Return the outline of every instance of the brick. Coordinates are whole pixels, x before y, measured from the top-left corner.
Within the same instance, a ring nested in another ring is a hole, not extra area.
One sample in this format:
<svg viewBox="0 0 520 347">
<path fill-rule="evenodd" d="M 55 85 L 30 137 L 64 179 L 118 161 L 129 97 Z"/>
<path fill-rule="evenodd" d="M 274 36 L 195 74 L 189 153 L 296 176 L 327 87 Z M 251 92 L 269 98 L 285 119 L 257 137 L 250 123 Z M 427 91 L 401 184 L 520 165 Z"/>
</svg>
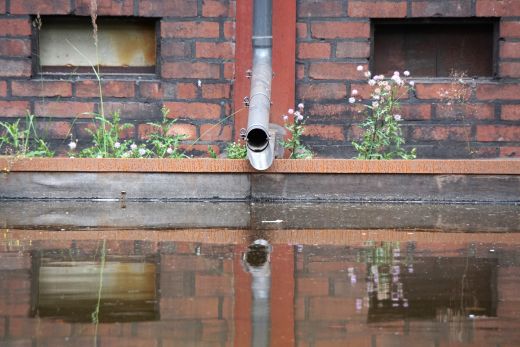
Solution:
<svg viewBox="0 0 520 347">
<path fill-rule="evenodd" d="M 370 44 L 367 42 L 338 42 L 336 48 L 336 57 L 341 58 L 370 58 Z"/>
<path fill-rule="evenodd" d="M 32 80 L 30 81 L 12 81 L 11 88 L 13 96 L 27 96 L 50 97 L 72 97 L 72 86 L 70 82 L 61 81 L 37 80 Z"/>
<path fill-rule="evenodd" d="M 84 102 L 59 102 L 51 101 L 47 102 L 43 101 L 36 101 L 35 104 L 35 114 L 39 116 L 52 117 L 59 117 L 82 118 L 92 118 L 94 110 L 94 103 Z"/>
<path fill-rule="evenodd" d="M 502 105 L 501 110 L 501 118 L 502 120 L 511 121 L 520 121 L 520 104 L 515 104 L 517 105 Z"/>
<path fill-rule="evenodd" d="M 229 99 L 231 96 L 230 89 L 231 89 L 229 84 L 220 83 L 218 84 L 203 84 L 202 87 L 202 97 L 206 99 Z"/>
<path fill-rule="evenodd" d="M 27 112 L 29 109 L 29 102 L 25 101 L 0 101 L 0 117 L 22 117 L 27 114 Z"/>
<path fill-rule="evenodd" d="M 0 57 L 0 77 L 31 77 L 31 61 L 27 59 L 21 60 L 17 60 L 1 59 Z"/>
<path fill-rule="evenodd" d="M 197 86 L 193 83 L 177 83 L 176 88 L 176 98 L 179 99 L 193 99 L 197 97 Z"/>
<path fill-rule="evenodd" d="M 333 320 L 347 321 L 356 314 L 355 299 L 353 298 L 315 297 L 310 299 L 309 312 L 309 320 L 326 321 L 335 321 Z"/>
<path fill-rule="evenodd" d="M 113 336 L 103 336 L 99 337 L 100 346 L 114 346 L 137 347 L 158 347 L 159 343 L 157 339 L 149 339 L 137 338 L 133 336 L 111 337 Z M 80 347 L 82 346 L 77 346 Z"/>
<path fill-rule="evenodd" d="M 516 83 L 505 84 L 495 83 L 491 83 L 489 84 L 478 84 L 477 87 L 476 95 L 479 100 L 518 100 L 520 95 L 520 85 Z"/>
<path fill-rule="evenodd" d="M 203 141 L 232 141 L 232 130 L 231 126 L 224 126 L 213 124 L 203 124 L 200 128 L 200 139 Z"/>
<path fill-rule="evenodd" d="M 472 9 L 471 2 L 464 0 L 445 0 L 441 1 L 435 0 L 428 0 L 424 1 L 413 1 L 411 9 L 412 17 L 472 17 Z"/>
<path fill-rule="evenodd" d="M 328 100 L 326 99 L 338 100 L 346 98 L 347 94 L 346 89 L 346 85 L 342 83 L 317 83 L 309 84 L 297 84 L 297 98 L 303 100 Z"/>
<path fill-rule="evenodd" d="M 520 147 L 501 147 L 500 150 L 500 157 L 505 157 L 520 158 Z"/>
<path fill-rule="evenodd" d="M 328 277 L 299 277 L 296 282 L 297 294 L 299 296 L 327 296 L 329 291 L 329 284 Z"/>
<path fill-rule="evenodd" d="M 223 78 L 229 81 L 230 81 L 235 78 L 235 64 L 232 62 L 227 62 L 221 65 L 223 65 Z"/>
<path fill-rule="evenodd" d="M 75 122 L 75 130 L 76 134 L 79 139 L 86 139 L 90 141 L 92 139 L 92 135 L 87 131 L 87 129 L 94 133 L 98 129 L 97 125 L 91 122 L 87 123 Z M 134 125 L 130 125 L 130 126 L 120 131 L 119 136 L 122 139 L 131 139 L 135 137 L 136 130 Z"/>
<path fill-rule="evenodd" d="M 220 64 L 203 62 L 166 62 L 162 64 L 161 73 L 162 77 L 167 78 L 199 78 L 218 79 L 220 76 Z"/>
<path fill-rule="evenodd" d="M 302 39 L 307 38 L 307 29 L 308 27 L 306 23 L 303 23 L 299 22 L 296 24 L 297 38 L 298 38 Z"/>
<path fill-rule="evenodd" d="M 316 137 L 321 139 L 328 140 L 344 141 L 345 139 L 342 126 L 328 125 L 306 125 L 304 131 L 304 136 Z"/>
<path fill-rule="evenodd" d="M 161 48 L 161 57 L 187 57 L 191 56 L 191 48 L 190 44 L 186 42 L 170 41 L 162 41 Z"/>
<path fill-rule="evenodd" d="M 312 43 L 302 43 L 298 44 L 298 58 L 303 59 L 318 59 L 329 58 L 331 55 L 331 47 L 330 43 L 320 43 L 314 42 Z"/>
<path fill-rule="evenodd" d="M 196 42 L 195 47 L 195 56 L 198 58 L 205 58 L 228 59 L 234 59 L 235 46 L 233 42 Z"/>
<path fill-rule="evenodd" d="M 133 81 L 102 81 L 102 97 L 128 98 L 133 98 L 135 95 L 135 86 Z M 76 84 L 76 97 L 93 98 L 100 96 L 99 85 L 98 81 L 94 80 L 87 80 L 83 81 L 78 81 Z"/>
<path fill-rule="evenodd" d="M 520 62 L 501 62 L 499 67 L 500 71 L 500 76 L 503 77 L 507 77 L 516 78 L 520 77 Z"/>
<path fill-rule="evenodd" d="M 68 0 L 40 0 L 36 1 L 32 0 L 19 0 L 11 2 L 10 13 L 13 14 L 38 14 L 42 15 L 47 14 L 68 14 L 71 12 L 70 1 Z"/>
<path fill-rule="evenodd" d="M 222 275 L 218 276 L 214 275 L 195 275 L 195 294 L 197 297 L 206 296 L 233 296 L 233 282 L 231 276 L 226 276 Z"/>
<path fill-rule="evenodd" d="M 459 96 L 464 96 L 466 99 L 470 97 L 471 93 L 471 89 L 466 85 L 461 85 L 450 83 L 416 83 L 415 86 L 415 91 L 418 99 L 440 99 L 447 96 L 447 98 L 456 98 Z"/>
<path fill-rule="evenodd" d="M 31 25 L 29 19 L 12 19 L 0 18 L 0 36 L 31 36 Z"/>
<path fill-rule="evenodd" d="M 31 44 L 30 40 L 26 39 L 16 39 L 0 38 L 0 56 L 19 57 L 29 57 L 31 54 Z"/>
<path fill-rule="evenodd" d="M 218 298 L 210 297 L 193 297 L 189 298 L 165 298 L 161 300 L 161 319 L 214 319 L 218 318 Z"/>
<path fill-rule="evenodd" d="M 162 17 L 193 17 L 197 15 L 197 0 L 170 0 L 166 1 L 148 0 L 140 0 L 139 3 L 139 13 L 141 16 Z"/>
<path fill-rule="evenodd" d="M 69 122 L 61 121 L 46 121 L 37 123 L 38 134 L 44 138 L 49 139 L 59 139 L 63 140 L 67 139 L 70 135 L 72 130 L 72 126 Z"/>
<path fill-rule="evenodd" d="M 328 119 L 334 118 L 341 119 L 351 112 L 351 107 L 345 103 L 337 104 L 330 104 L 320 103 L 318 104 L 313 104 L 307 107 L 306 113 L 310 115 L 317 116 L 322 116 Z"/>
<path fill-rule="evenodd" d="M 140 96 L 149 99 L 157 100 L 163 98 L 163 90 L 162 86 L 160 82 L 150 82 L 146 81 L 144 82 L 138 82 L 139 92 Z"/>
<path fill-rule="evenodd" d="M 318 1 L 314 0 L 304 0 L 298 3 L 298 17 L 303 18 L 308 17 L 312 18 L 321 17 L 343 17 L 347 14 L 343 6 L 343 1 L 339 0 Z"/>
<path fill-rule="evenodd" d="M 105 115 L 109 116 L 118 111 L 122 120 L 135 119 L 143 119 L 148 121 L 151 120 L 158 120 L 162 119 L 162 114 L 160 109 L 160 105 L 155 103 L 131 102 L 104 102 L 104 109 Z M 98 112 L 99 110 L 99 104 L 98 106 Z"/>
<path fill-rule="evenodd" d="M 7 94 L 7 82 L 5 81 L 0 81 L 0 97 L 5 97 Z"/>
<path fill-rule="evenodd" d="M 476 5 L 476 16 L 491 17 L 501 17 L 516 16 L 520 16 L 520 2 L 516 0 L 477 0 Z"/>
<path fill-rule="evenodd" d="M 166 38 L 218 38 L 220 33 L 219 32 L 219 23 L 215 22 L 193 22 L 161 22 L 161 37 Z"/>
<path fill-rule="evenodd" d="M 236 25 L 235 21 L 226 21 L 228 22 L 224 22 L 223 28 L 224 38 L 227 40 L 231 41 L 235 41 Z"/>
<path fill-rule="evenodd" d="M 168 135 L 186 135 L 185 141 L 186 140 L 195 140 L 197 137 L 197 127 L 191 124 L 182 123 L 178 123 L 176 122 L 168 131 Z"/>
<path fill-rule="evenodd" d="M 5 14 L 6 10 L 6 0 L 0 0 L 0 14 Z"/>
<path fill-rule="evenodd" d="M 483 120 L 493 120 L 495 117 L 494 105 L 490 104 L 450 104 L 452 105 L 444 104 L 438 104 L 436 111 L 436 119 L 453 119 L 466 120 L 466 121 L 474 119 Z"/>
<path fill-rule="evenodd" d="M 220 268 L 220 263 L 218 259 L 213 259 L 199 256 L 173 255 L 162 255 L 161 261 L 162 271 L 218 271 Z"/>
<path fill-rule="evenodd" d="M 500 49 L 500 58 L 504 59 L 505 58 L 520 58 L 520 42 L 509 42 L 505 41 L 507 42 L 501 42 Z M 517 29 L 520 30 L 520 27 Z"/>
<path fill-rule="evenodd" d="M 122 16 L 132 16 L 134 12 L 134 0 L 97 0 L 97 15 Z M 91 0 L 76 0 L 76 7 L 74 11 L 75 15 L 90 15 L 90 6 Z"/>
<path fill-rule="evenodd" d="M 312 38 L 323 39 L 352 38 L 368 38 L 370 34 L 370 26 L 368 22 L 313 22 L 311 25 L 311 34 Z"/>
<path fill-rule="evenodd" d="M 370 0 L 365 0 L 361 1 L 357 0 L 358 1 L 349 1 L 348 6 L 348 15 L 351 17 L 383 18 L 405 18 L 407 11 L 407 4 L 406 0 L 398 1 Z"/>
<path fill-rule="evenodd" d="M 420 126 L 413 128 L 412 133 L 412 138 L 416 140 L 429 141 L 444 141 L 448 140 L 457 141 L 468 141 L 471 137 L 471 126 L 458 126 L 448 125 L 446 126 Z"/>
<path fill-rule="evenodd" d="M 360 347 L 370 347 L 375 345 L 372 342 L 372 336 L 368 334 L 357 334 L 352 336 L 349 334 L 348 340 L 349 345 Z M 312 347 L 341 347 L 345 346 L 345 339 L 330 339 L 332 340 L 326 339 L 328 340 L 318 340 Z M 391 345 L 384 342 L 376 344 L 379 346 L 386 346 Z"/>
<path fill-rule="evenodd" d="M 430 104 L 402 104 L 397 111 L 402 115 L 404 120 L 408 121 L 421 120 L 427 120 L 431 119 L 431 108 L 432 108 Z"/>
<path fill-rule="evenodd" d="M 202 6 L 202 17 L 234 17 L 234 2 L 223 0 L 204 0 Z"/>
<path fill-rule="evenodd" d="M 512 126 L 504 125 L 478 125 L 477 128 L 476 137 L 477 141 L 488 142 L 518 141 L 520 138 L 520 126 L 516 125 L 510 125 Z"/>
<path fill-rule="evenodd" d="M 356 69 L 357 64 L 352 63 L 340 62 L 317 62 L 315 63 L 311 63 L 308 74 L 311 79 L 326 80 L 335 80 L 356 79 L 359 77 L 359 73 Z"/>
<path fill-rule="evenodd" d="M 301 80 L 305 78 L 306 69 L 304 64 L 298 63 L 296 63 L 296 78 L 297 80 Z"/>
<path fill-rule="evenodd" d="M 503 19 L 500 23 L 500 37 L 509 38 L 520 38 L 520 21 L 503 21 Z"/>
</svg>

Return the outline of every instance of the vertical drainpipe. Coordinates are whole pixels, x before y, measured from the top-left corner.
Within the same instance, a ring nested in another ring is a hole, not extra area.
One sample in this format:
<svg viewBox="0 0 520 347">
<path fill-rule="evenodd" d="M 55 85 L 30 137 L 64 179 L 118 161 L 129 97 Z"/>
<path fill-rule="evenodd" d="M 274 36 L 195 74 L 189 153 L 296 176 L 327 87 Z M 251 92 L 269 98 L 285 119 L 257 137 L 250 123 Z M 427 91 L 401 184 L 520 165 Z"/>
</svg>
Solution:
<svg viewBox="0 0 520 347">
<path fill-rule="evenodd" d="M 245 136 L 247 147 L 247 156 L 252 166 L 258 170 L 266 170 L 272 165 L 274 157 L 274 140 L 270 138 L 269 129 L 269 120 L 271 100 L 272 60 L 272 0 L 254 0 L 253 25 L 253 35 L 252 39 L 253 47 L 253 62 L 249 103 L 249 109 L 248 122 Z"/>
</svg>

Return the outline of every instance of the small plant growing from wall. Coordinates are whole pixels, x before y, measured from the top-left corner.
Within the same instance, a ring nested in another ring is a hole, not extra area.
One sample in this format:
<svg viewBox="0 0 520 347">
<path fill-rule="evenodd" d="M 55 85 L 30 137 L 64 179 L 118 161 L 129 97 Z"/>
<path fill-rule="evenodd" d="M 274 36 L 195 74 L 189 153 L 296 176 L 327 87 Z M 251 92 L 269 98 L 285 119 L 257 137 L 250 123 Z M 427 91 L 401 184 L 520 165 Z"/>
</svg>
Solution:
<svg viewBox="0 0 520 347">
<path fill-rule="evenodd" d="M 416 158 L 416 152 L 415 148 L 409 151 L 406 150 L 402 147 L 405 143 L 400 125 L 402 117 L 399 113 L 400 99 L 407 94 L 414 87 L 414 82 L 406 80 L 411 74 L 407 71 L 403 72 L 402 76 L 397 70 L 390 79 L 385 79 L 384 75 L 377 75 L 372 77 L 370 71 L 365 71 L 364 75 L 368 80 L 367 82 L 371 89 L 370 99 L 363 104 L 366 108 L 366 119 L 362 122 L 360 126 L 363 131 L 362 138 L 358 141 L 351 142 L 358 153 L 357 159 L 392 159 L 396 158 L 407 159 L 412 159 Z M 352 104 L 363 101 L 359 95 L 358 91 L 353 89 L 348 102 Z M 363 72 L 363 65 L 357 67 L 358 72 Z"/>
<path fill-rule="evenodd" d="M 304 145 L 301 138 L 304 132 L 305 123 L 304 110 L 304 104 L 300 103 L 298 106 L 298 110 L 289 109 L 287 115 L 283 115 L 284 125 L 290 134 L 290 138 L 281 142 L 281 145 L 290 152 L 290 159 L 310 159 L 314 156 L 311 150 Z"/>
<path fill-rule="evenodd" d="M 150 135 L 147 144 L 151 147 L 150 151 L 153 156 L 161 158 L 186 158 L 187 156 L 183 153 L 179 153 L 179 145 L 181 141 L 187 138 L 187 135 L 183 134 L 177 134 L 169 135 L 174 124 L 176 123 L 177 119 L 169 119 L 168 117 L 170 110 L 164 106 L 161 110 L 163 118 L 161 123 L 147 123 L 157 130 Z"/>
<path fill-rule="evenodd" d="M 246 145 L 239 141 L 237 142 L 233 142 L 228 144 L 225 149 L 226 155 L 228 159 L 245 159 L 247 156 L 247 150 Z"/>
<path fill-rule="evenodd" d="M 0 122 L 0 154 L 30 157 L 50 157 L 54 156 L 54 152 L 50 150 L 48 144 L 38 134 L 36 126 L 35 116 L 28 113 L 23 123 L 21 123 L 19 118 L 14 123 Z"/>
</svg>

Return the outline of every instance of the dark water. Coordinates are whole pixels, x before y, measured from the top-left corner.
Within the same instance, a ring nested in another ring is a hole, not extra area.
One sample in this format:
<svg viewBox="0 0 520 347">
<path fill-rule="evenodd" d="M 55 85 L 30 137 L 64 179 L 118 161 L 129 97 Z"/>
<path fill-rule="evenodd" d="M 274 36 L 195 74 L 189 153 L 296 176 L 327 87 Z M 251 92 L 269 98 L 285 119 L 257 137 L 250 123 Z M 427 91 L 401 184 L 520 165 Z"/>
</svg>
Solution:
<svg viewBox="0 0 520 347">
<path fill-rule="evenodd" d="M 469 233 L 381 230 L 170 230 L 119 230 L 61 231 L 10 229 L 0 230 L 0 346 L 131 346 L 163 347 L 170 346 L 256 346 L 332 347 L 341 346 L 520 346 L 520 233 Z"/>
</svg>

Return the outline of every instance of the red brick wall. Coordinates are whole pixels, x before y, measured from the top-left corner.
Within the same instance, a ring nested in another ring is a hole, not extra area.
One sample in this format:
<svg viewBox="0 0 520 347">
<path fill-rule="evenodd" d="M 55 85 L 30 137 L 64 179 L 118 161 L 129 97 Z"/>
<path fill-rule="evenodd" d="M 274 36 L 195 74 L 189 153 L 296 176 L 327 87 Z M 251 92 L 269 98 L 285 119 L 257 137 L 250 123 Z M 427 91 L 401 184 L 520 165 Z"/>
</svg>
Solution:
<svg viewBox="0 0 520 347">
<path fill-rule="evenodd" d="M 129 16 L 157 18 L 160 22 L 158 33 L 159 52 L 156 76 L 114 78 L 106 76 L 103 83 L 103 92 L 105 103 L 105 113 L 120 110 L 122 121 L 132 123 L 133 127 L 124 135 L 137 141 L 145 139 L 149 129 L 147 122 L 160 120 L 163 105 L 171 110 L 170 116 L 178 118 L 177 130 L 190 136 L 184 144 L 192 144 L 198 137 L 202 137 L 192 149 L 206 152 L 208 143 L 223 147 L 233 137 L 233 123 L 232 118 L 212 127 L 231 113 L 231 91 L 234 74 L 235 0 L 164 0 L 122 1 L 98 0 L 98 16 Z M 89 0 L 30 0 L 12 1 L 0 0 L 0 120 L 7 120 L 22 116 L 29 110 L 47 122 L 48 136 L 62 154 L 66 151 L 67 138 L 70 134 L 79 139 L 79 145 L 88 143 L 90 138 L 84 129 L 90 126 L 92 116 L 83 112 L 99 112 L 97 81 L 91 77 L 42 78 L 33 74 L 31 54 L 35 54 L 32 39 L 34 29 L 30 21 L 37 14 L 41 15 L 45 26 L 45 15 L 89 16 Z"/>
<path fill-rule="evenodd" d="M 355 155 L 351 143 L 359 134 L 359 106 L 351 106 L 346 101 L 352 89 L 362 90 L 366 82 L 354 68 L 359 64 L 366 66 L 370 63 L 371 49 L 371 19 L 392 18 L 396 19 L 438 17 L 499 17 L 498 79 L 482 79 L 467 87 L 470 96 L 463 105 L 449 105 L 439 97 L 440 93 L 451 88 L 450 84 L 442 84 L 442 79 L 422 79 L 417 81 L 416 90 L 403 102 L 404 132 L 408 144 L 417 147 L 418 157 L 443 158 L 520 156 L 520 46 L 518 42 L 520 38 L 520 2 L 513 0 L 478 0 L 474 1 L 456 0 L 354 0 L 348 1 L 334 0 L 328 1 L 300 0 L 297 6 L 297 100 L 305 102 L 310 117 L 306 140 L 319 155 L 335 157 L 351 157 Z"/>
</svg>

